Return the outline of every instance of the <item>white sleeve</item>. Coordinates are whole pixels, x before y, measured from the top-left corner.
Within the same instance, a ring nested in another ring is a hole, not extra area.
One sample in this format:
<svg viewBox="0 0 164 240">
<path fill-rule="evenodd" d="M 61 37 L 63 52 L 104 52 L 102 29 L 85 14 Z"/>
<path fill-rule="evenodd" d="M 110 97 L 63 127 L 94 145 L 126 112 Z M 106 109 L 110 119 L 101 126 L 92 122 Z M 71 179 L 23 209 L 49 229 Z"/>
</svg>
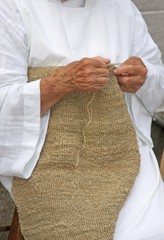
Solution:
<svg viewBox="0 0 164 240">
<path fill-rule="evenodd" d="M 24 178 L 29 178 L 38 159 L 39 153 L 44 141 L 45 133 L 41 135 L 41 128 L 47 125 L 45 118 L 41 119 L 40 116 L 40 80 L 29 83 L 27 83 L 28 53 L 27 41 L 22 22 L 18 11 L 13 1 L 14 0 L 0 0 L 0 36 L 1 34 L 0 43 L 0 177 L 9 177 L 16 176 Z"/>
<path fill-rule="evenodd" d="M 137 93 L 138 97 L 140 98 L 151 113 L 154 113 L 156 110 L 164 100 L 164 66 L 161 60 L 161 53 L 158 47 L 154 42 L 150 35 L 146 24 L 138 9 L 133 5 L 134 12 L 135 16 L 135 24 L 133 42 L 131 51 L 131 55 L 140 57 L 144 63 L 148 70 L 148 76 L 144 84 L 139 90 Z"/>
<path fill-rule="evenodd" d="M 138 137 L 151 147 L 153 147 L 151 136 L 151 121 L 152 121 L 151 117 L 156 110 L 164 100 L 164 67 L 161 60 L 161 55 L 160 51 L 157 46 L 152 39 L 150 35 L 146 24 L 141 14 L 134 4 L 132 3 L 134 14 L 134 31 L 130 56 L 137 56 L 141 58 L 148 70 L 148 76 L 143 86 L 138 90 L 136 94 L 126 94 L 126 98 L 128 105 L 129 110 L 134 121 L 134 126 L 135 126 Z"/>
</svg>

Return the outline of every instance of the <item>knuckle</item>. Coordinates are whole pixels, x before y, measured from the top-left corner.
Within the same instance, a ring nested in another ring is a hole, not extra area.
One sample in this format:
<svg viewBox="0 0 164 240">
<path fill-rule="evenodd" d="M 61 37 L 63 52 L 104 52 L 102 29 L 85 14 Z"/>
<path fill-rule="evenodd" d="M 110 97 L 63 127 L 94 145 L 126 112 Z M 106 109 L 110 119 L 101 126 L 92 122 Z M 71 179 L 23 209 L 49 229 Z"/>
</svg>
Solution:
<svg viewBox="0 0 164 240">
<path fill-rule="evenodd" d="M 93 86 L 93 90 L 98 91 L 102 90 L 103 88 L 99 86 L 95 86 L 97 85 Z"/>
<path fill-rule="evenodd" d="M 140 76 L 134 81 L 136 82 L 134 82 L 136 86 L 142 86 L 144 83 L 144 78 L 141 76 Z"/>
<path fill-rule="evenodd" d="M 135 74 L 136 70 L 135 65 L 129 65 L 129 69 L 131 74 Z"/>
<path fill-rule="evenodd" d="M 128 84 L 129 80 L 129 78 L 127 77 L 121 77 L 123 78 L 119 79 L 119 82 L 124 85 Z"/>
<path fill-rule="evenodd" d="M 90 69 L 85 68 L 85 69 L 82 70 L 82 75 L 85 77 L 89 76 L 91 73 Z"/>
<path fill-rule="evenodd" d="M 148 71 L 146 67 L 143 68 L 143 72 L 144 78 L 146 76 Z"/>
<path fill-rule="evenodd" d="M 80 63 L 84 66 L 88 65 L 90 61 L 89 62 L 89 58 L 84 58 L 80 60 Z"/>
<path fill-rule="evenodd" d="M 108 69 L 104 69 L 104 73 L 106 77 L 109 77 L 110 74 Z"/>
<path fill-rule="evenodd" d="M 142 61 L 140 57 L 136 56 L 133 57 L 133 58 L 136 63 L 141 63 Z"/>
</svg>

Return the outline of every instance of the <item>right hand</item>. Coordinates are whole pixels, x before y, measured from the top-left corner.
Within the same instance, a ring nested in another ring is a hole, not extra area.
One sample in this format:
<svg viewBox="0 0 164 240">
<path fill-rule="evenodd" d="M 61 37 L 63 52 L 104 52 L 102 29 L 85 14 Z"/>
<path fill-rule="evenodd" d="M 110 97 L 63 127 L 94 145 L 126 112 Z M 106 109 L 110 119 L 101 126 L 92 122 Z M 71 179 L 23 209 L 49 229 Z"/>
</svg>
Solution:
<svg viewBox="0 0 164 240">
<path fill-rule="evenodd" d="M 41 80 L 40 84 L 41 100 L 41 116 L 45 113 L 55 104 L 66 95 L 69 93 L 79 91 L 98 91 L 103 89 L 106 85 L 109 77 L 109 73 L 107 64 L 109 64 L 111 60 L 100 57 L 93 58 L 85 58 L 79 61 L 72 62 L 64 67 L 60 68 L 52 74 L 49 75 Z"/>
<path fill-rule="evenodd" d="M 99 57 L 95 57 L 93 58 L 83 58 L 82 60 L 73 62 L 58 70 L 58 71 L 51 75 L 52 78 L 54 78 L 55 84 L 57 88 L 66 93 L 68 93 L 76 91 L 98 91 L 103 89 L 106 85 L 108 81 L 109 73 L 107 65 L 108 64 L 110 63 L 110 60 L 105 58 Z"/>
</svg>

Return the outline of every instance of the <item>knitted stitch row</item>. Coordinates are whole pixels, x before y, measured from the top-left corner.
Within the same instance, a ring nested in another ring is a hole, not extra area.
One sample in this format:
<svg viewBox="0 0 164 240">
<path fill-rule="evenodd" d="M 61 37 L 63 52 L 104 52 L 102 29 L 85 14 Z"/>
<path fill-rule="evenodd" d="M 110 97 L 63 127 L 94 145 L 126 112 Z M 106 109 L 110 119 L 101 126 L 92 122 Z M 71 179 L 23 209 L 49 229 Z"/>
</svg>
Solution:
<svg viewBox="0 0 164 240">
<path fill-rule="evenodd" d="M 26 180 L 14 178 L 12 191 L 18 210 L 22 232 L 26 240 L 112 240 L 118 215 L 130 192 L 139 170 L 140 160 L 136 136 L 126 105 L 123 94 L 118 86 L 117 81 L 113 73 L 113 66 L 109 65 L 110 77 L 107 87 L 103 91 L 95 92 L 75 92 L 68 95 L 52 107 L 49 125 L 46 140 L 38 162 L 30 179 Z M 29 80 L 33 80 L 44 77 L 57 70 L 53 67 L 29 68 Z"/>
</svg>

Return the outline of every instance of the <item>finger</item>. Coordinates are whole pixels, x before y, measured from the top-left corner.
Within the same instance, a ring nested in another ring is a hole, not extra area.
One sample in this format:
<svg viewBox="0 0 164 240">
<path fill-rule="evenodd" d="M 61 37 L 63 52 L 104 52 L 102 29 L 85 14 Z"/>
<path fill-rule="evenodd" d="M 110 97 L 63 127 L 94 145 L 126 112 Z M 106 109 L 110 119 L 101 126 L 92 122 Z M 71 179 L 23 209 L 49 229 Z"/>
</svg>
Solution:
<svg viewBox="0 0 164 240">
<path fill-rule="evenodd" d="M 136 87 L 141 87 L 144 83 L 144 79 L 141 77 L 137 75 L 138 76 L 119 76 L 117 77 L 118 83 L 120 86 L 124 86 L 125 85 L 133 88 Z"/>
<path fill-rule="evenodd" d="M 114 74 L 118 76 L 119 75 L 143 75 L 145 74 L 145 70 L 144 66 L 140 65 L 122 65 L 120 66 L 116 69 L 114 70 Z"/>
<path fill-rule="evenodd" d="M 107 68 L 107 66 L 106 62 L 101 59 L 91 58 L 83 58 L 83 59 L 79 61 L 79 65 L 78 69 L 81 69 L 89 67 L 103 68 Z"/>
<path fill-rule="evenodd" d="M 84 68 L 86 69 L 78 70 L 74 73 L 74 78 L 84 77 L 88 78 L 86 77 L 107 77 L 107 78 L 109 77 L 109 73 L 108 69 L 104 68 L 106 69 L 102 68 Z"/>
<path fill-rule="evenodd" d="M 105 85 L 94 84 L 95 85 L 84 86 L 80 86 L 82 87 L 77 90 L 81 91 L 101 91 L 102 90 L 107 86 Z"/>
<path fill-rule="evenodd" d="M 94 84 L 98 85 L 102 85 L 102 86 L 106 84 L 107 84 L 108 80 L 108 78 L 104 77 L 93 77 L 93 76 L 89 78 L 79 78 L 76 80 L 74 82 L 75 85 L 83 86 L 96 85 Z"/>
<path fill-rule="evenodd" d="M 80 81 L 75 81 L 73 84 L 73 89 L 76 91 L 90 91 L 96 89 L 102 89 L 106 86 L 108 82 L 107 78 L 101 77 L 103 78 L 99 78 L 92 80 L 88 81 L 87 79 L 87 81 L 83 81 L 83 78 L 82 81 L 78 80 Z"/>
<path fill-rule="evenodd" d="M 140 87 L 139 86 L 137 87 L 138 86 L 134 87 L 130 87 L 127 85 L 123 85 L 125 86 L 121 85 L 120 88 L 123 92 L 133 93 L 137 92 Z"/>
<path fill-rule="evenodd" d="M 99 56 L 92 58 L 100 61 L 104 61 L 107 65 L 108 64 L 112 61 L 110 59 L 101 57 Z"/>
<path fill-rule="evenodd" d="M 109 79 L 105 77 L 96 77 L 98 78 L 94 79 L 94 81 L 93 85 L 97 85 L 102 86 L 102 87 L 108 83 Z"/>
</svg>

